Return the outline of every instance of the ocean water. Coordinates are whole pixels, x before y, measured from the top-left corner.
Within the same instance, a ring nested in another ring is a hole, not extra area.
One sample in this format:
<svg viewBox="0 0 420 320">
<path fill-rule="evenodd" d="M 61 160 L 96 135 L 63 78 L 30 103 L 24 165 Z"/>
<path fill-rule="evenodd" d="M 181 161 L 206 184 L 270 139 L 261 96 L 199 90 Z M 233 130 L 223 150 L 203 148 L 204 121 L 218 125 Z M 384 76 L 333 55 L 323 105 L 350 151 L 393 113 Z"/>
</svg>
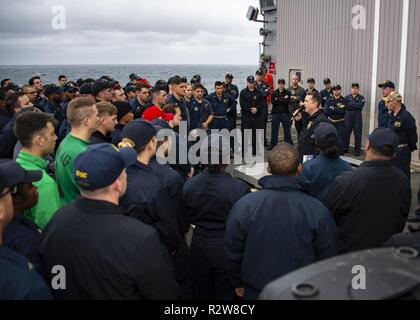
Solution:
<svg viewBox="0 0 420 320">
<path fill-rule="evenodd" d="M 69 80 L 75 81 L 80 78 L 92 78 L 97 79 L 104 75 L 108 75 L 117 80 L 124 86 L 129 81 L 128 76 L 132 73 L 136 73 L 147 80 L 152 84 L 161 79 L 166 81 L 171 77 L 175 75 L 184 76 L 189 80 L 196 74 L 201 74 L 202 82 L 211 92 L 216 81 L 224 81 L 225 74 L 230 73 L 234 75 L 234 83 L 241 89 L 245 87 L 247 76 L 254 75 L 258 67 L 250 65 L 56 65 L 34 66 L 28 65 L 26 66 L 0 66 L 0 79 L 10 78 L 15 83 L 21 86 L 27 83 L 30 78 L 35 75 L 40 74 L 44 84 L 57 83 L 59 74 L 63 74 L 67 76 Z"/>
</svg>

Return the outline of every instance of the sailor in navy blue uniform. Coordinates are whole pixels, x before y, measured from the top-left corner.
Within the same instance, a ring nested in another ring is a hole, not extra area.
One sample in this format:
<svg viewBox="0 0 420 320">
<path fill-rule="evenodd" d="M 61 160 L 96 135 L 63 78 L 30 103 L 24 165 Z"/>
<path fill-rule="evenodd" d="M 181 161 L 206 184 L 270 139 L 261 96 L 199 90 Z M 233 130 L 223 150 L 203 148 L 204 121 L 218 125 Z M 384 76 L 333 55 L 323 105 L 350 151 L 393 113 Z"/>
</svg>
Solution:
<svg viewBox="0 0 420 320">
<path fill-rule="evenodd" d="M 200 84 L 196 84 L 193 88 L 193 97 L 188 105 L 188 109 L 190 117 L 190 130 L 199 129 L 208 130 L 209 126 L 213 119 L 213 114 L 214 114 L 211 103 L 202 97 L 204 97 L 204 86 Z"/>
<path fill-rule="evenodd" d="M 225 129 L 230 129 L 231 123 L 229 120 L 229 114 L 236 113 L 236 109 L 237 101 L 229 94 L 223 92 L 223 83 L 218 80 L 215 84 L 215 91 L 207 96 L 206 99 L 211 105 L 213 110 L 214 115 L 213 116 L 214 118 L 210 126 L 211 129 L 216 129 L 220 130 Z"/>
<path fill-rule="evenodd" d="M 410 178 L 411 174 L 410 168 L 411 160 L 411 155 L 413 151 L 417 150 L 418 134 L 415 119 L 402 103 L 403 97 L 397 92 L 393 92 L 388 97 L 387 109 L 392 113 L 390 115 L 389 128 L 393 130 L 399 137 L 399 143 L 397 151 L 393 160 L 394 165 L 400 169 Z"/>
<path fill-rule="evenodd" d="M 362 111 L 365 104 L 365 97 L 359 94 L 359 89 L 360 87 L 358 83 L 352 83 L 352 93 L 346 97 L 345 97 L 347 109 L 346 114 L 346 124 L 347 134 L 346 139 L 344 142 L 344 152 L 347 153 L 349 149 L 351 135 L 354 131 L 355 142 L 355 146 L 354 155 L 359 157 L 361 153 L 362 139 L 362 130 L 363 126 Z"/>
<path fill-rule="evenodd" d="M 121 200 L 122 206 L 128 211 L 130 216 L 154 227 L 167 247 L 174 263 L 177 281 L 180 286 L 180 297 L 187 300 L 191 294 L 191 282 L 189 268 L 188 251 L 186 247 L 185 239 L 181 236 L 179 218 L 178 205 L 167 191 L 168 190 L 150 166 L 151 159 L 156 155 L 157 143 L 157 130 L 152 124 L 144 120 L 136 119 L 125 126 L 122 132 L 122 145 L 132 146 L 138 152 L 138 158 L 135 164 L 127 168 L 127 192 Z"/>
<path fill-rule="evenodd" d="M 0 237 L 0 300 L 46 300 L 52 299 L 51 294 L 45 282 L 42 278 L 36 271 L 32 263 L 15 251 L 2 244 L 2 240 Z M 14 215 L 13 196 L 17 190 L 16 186 L 20 184 L 30 184 L 40 180 L 42 176 L 42 171 L 27 171 L 21 168 L 16 162 L 9 160 L 0 160 L 0 214 L 2 218 L 0 220 L 0 230 L 5 230 L 8 225 L 12 220 Z"/>
<path fill-rule="evenodd" d="M 345 122 L 346 116 L 346 102 L 345 98 L 341 94 L 341 89 L 342 89 L 340 85 L 335 85 L 333 88 L 333 96 L 328 99 L 325 106 L 325 113 L 329 120 L 336 128 L 338 133 L 339 143 L 340 147 L 343 153 L 344 142 L 346 139 L 347 134 Z"/>
<path fill-rule="evenodd" d="M 239 97 L 239 92 L 240 94 L 238 87 L 232 83 L 232 82 L 234 78 L 232 74 L 227 74 L 225 77 L 225 83 L 227 87 L 227 92 L 229 92 L 236 101 Z"/>
<path fill-rule="evenodd" d="M 301 97 L 302 107 L 304 102 L 307 94 L 313 92 L 317 92 L 319 93 L 317 89 L 315 87 L 315 79 L 313 78 L 309 78 L 307 81 L 307 89 L 304 90 L 304 92 Z"/>
<path fill-rule="evenodd" d="M 46 101 L 44 107 L 45 112 L 50 114 L 54 116 L 58 123 L 58 128 L 60 127 L 65 118 L 64 114 L 62 112 L 61 106 L 60 106 L 63 101 L 63 96 L 62 89 L 56 85 L 54 84 L 49 84 L 51 85 L 46 85 L 44 88 L 44 94 L 46 98 Z"/>
<path fill-rule="evenodd" d="M 325 78 L 323 82 L 325 87 L 320 93 L 320 94 L 322 98 L 322 108 L 325 108 L 325 105 L 328 99 L 333 96 L 331 81 L 329 78 Z"/>
<path fill-rule="evenodd" d="M 198 74 L 194 75 L 191 79 L 191 83 L 193 86 L 197 84 L 198 84 L 202 85 L 201 80 L 201 76 Z M 204 97 L 207 97 L 208 95 L 208 91 L 204 86 L 203 84 L 204 92 Z"/>
<path fill-rule="evenodd" d="M 243 182 L 225 172 L 229 159 L 229 153 L 228 140 L 222 136 L 212 134 L 203 141 L 200 157 L 205 168 L 200 174 L 187 181 L 183 189 L 183 196 L 187 210 L 188 219 L 195 226 L 191 244 L 191 252 L 193 283 L 193 299 L 198 300 L 230 300 L 234 298 L 234 289 L 230 283 L 226 271 L 223 245 L 225 226 L 225 222 L 232 207 L 238 200 L 250 192 L 249 187 Z M 211 157 L 219 155 L 218 159 Z"/>
<path fill-rule="evenodd" d="M 261 70 L 257 70 L 256 75 L 256 90 L 260 92 L 263 98 L 263 106 L 261 110 L 261 115 L 264 127 L 264 146 L 268 146 L 266 130 L 268 121 L 268 99 L 271 93 L 271 89 L 269 84 L 265 81 L 263 79 L 264 74 Z"/>
<path fill-rule="evenodd" d="M 245 136 L 246 130 L 252 130 L 252 155 L 256 155 L 257 151 L 257 139 L 259 143 L 261 139 L 259 132 L 257 132 L 258 129 L 262 129 L 264 124 L 262 120 L 261 111 L 264 105 L 265 105 L 263 101 L 264 99 L 260 92 L 256 88 L 255 78 L 252 76 L 247 76 L 247 87 L 241 91 L 240 96 L 241 118 L 242 144 L 242 150 L 243 156 L 249 156 L 249 150 L 246 150 L 247 146 L 245 143 Z"/>
<path fill-rule="evenodd" d="M 395 91 L 395 85 L 392 81 L 388 80 L 383 83 L 378 85 L 378 87 L 382 89 L 382 93 L 383 97 L 380 101 L 378 105 L 378 127 L 381 128 L 386 128 L 389 126 L 389 122 L 391 119 L 391 115 L 386 105 L 387 103 L 387 99 L 390 94 Z"/>
<path fill-rule="evenodd" d="M 181 111 L 182 122 L 183 121 L 187 121 L 189 128 L 190 121 L 188 109 L 187 104 L 184 97 L 187 85 L 187 80 L 186 78 L 178 77 L 178 76 L 171 79 L 172 93 L 167 95 L 167 104 L 173 104 L 179 107 Z"/>
</svg>

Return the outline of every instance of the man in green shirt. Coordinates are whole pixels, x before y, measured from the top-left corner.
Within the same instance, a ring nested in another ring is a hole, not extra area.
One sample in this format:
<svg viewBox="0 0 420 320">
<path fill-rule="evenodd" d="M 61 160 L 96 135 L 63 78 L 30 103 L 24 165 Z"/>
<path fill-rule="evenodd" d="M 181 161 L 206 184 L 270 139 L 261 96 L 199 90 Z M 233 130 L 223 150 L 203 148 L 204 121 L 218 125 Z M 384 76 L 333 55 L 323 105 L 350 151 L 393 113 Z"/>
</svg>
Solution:
<svg viewBox="0 0 420 320">
<path fill-rule="evenodd" d="M 55 134 L 54 119 L 46 113 L 28 112 L 18 116 L 15 122 L 15 133 L 22 145 L 22 149 L 18 155 L 16 162 L 23 168 L 27 170 L 42 170 L 42 179 L 32 184 L 37 187 L 39 196 L 37 205 L 25 212 L 26 217 L 43 229 L 55 213 L 60 207 L 60 199 L 57 185 L 54 179 L 47 174 L 46 170 L 47 164 L 44 158 L 54 152 L 57 138 Z"/>
<path fill-rule="evenodd" d="M 70 102 L 67 111 L 67 119 L 72 129 L 65 139 L 61 143 L 58 149 L 55 162 L 56 174 L 61 200 L 61 205 L 64 206 L 74 201 L 80 194 L 79 189 L 75 181 L 74 174 L 74 162 L 78 155 L 85 151 L 88 147 L 91 135 L 95 132 L 99 124 L 98 113 L 94 100 L 87 98 L 77 98 Z"/>
</svg>

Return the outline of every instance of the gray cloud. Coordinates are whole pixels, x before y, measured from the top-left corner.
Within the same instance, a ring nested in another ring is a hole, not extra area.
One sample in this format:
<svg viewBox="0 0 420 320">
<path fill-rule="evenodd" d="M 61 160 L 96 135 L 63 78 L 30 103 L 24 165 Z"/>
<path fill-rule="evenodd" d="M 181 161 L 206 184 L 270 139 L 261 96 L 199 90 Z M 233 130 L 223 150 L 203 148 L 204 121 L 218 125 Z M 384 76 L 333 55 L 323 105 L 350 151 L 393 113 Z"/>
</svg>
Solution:
<svg viewBox="0 0 420 320">
<path fill-rule="evenodd" d="M 0 13 L 0 64 L 67 64 L 90 63 L 178 63 L 255 64 L 258 58 L 258 25 L 246 20 L 245 15 L 248 5 L 257 5 L 258 0 L 179 0 L 175 1 L 169 0 L 123 0 L 119 1 L 103 0 L 77 1 L 63 0 L 27 0 L 17 1 L 5 0 Z M 67 29 L 62 31 L 53 30 L 51 23 L 53 15 L 51 9 L 56 5 L 62 5 L 66 10 Z"/>
</svg>

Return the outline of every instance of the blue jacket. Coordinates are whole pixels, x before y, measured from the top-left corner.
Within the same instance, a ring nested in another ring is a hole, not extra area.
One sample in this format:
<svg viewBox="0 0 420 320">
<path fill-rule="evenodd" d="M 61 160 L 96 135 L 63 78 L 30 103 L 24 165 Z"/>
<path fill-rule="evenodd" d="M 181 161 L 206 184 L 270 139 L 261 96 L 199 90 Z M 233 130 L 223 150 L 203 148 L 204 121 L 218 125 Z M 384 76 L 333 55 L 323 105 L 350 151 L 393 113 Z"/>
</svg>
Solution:
<svg viewBox="0 0 420 320">
<path fill-rule="evenodd" d="M 148 108 L 147 105 L 141 105 L 138 100 L 137 97 L 132 98 L 129 103 L 132 108 L 133 116 L 134 114 L 134 119 L 138 119 L 143 117 L 142 116 L 145 110 Z"/>
<path fill-rule="evenodd" d="M 389 123 L 388 127 L 394 131 L 398 135 L 399 139 L 399 144 L 407 144 L 412 152 L 417 150 L 418 134 L 416 125 L 416 121 L 409 111 L 408 112 L 404 104 L 401 110 L 397 115 L 391 114 L 389 119 Z"/>
<path fill-rule="evenodd" d="M 45 282 L 39 274 L 35 270 L 33 266 L 23 257 L 14 251 L 4 246 L 0 245 L 0 300 L 51 300 L 52 298 L 51 294 Z"/>
<path fill-rule="evenodd" d="M 221 99 L 218 98 L 215 92 L 209 94 L 206 98 L 207 101 L 210 102 L 212 108 L 215 116 L 221 116 L 225 117 L 229 116 L 236 115 L 237 110 L 236 112 L 237 101 L 228 93 L 223 93 Z"/>
<path fill-rule="evenodd" d="M 202 124 L 207 120 L 210 115 L 213 115 L 213 110 L 211 104 L 205 99 L 203 99 L 202 103 L 199 103 L 193 96 L 191 100 L 187 105 L 189 111 L 190 123 L 189 129 L 191 130 L 198 129 L 202 129 Z"/>
<path fill-rule="evenodd" d="M 65 118 L 62 111 L 61 107 L 56 107 L 48 100 L 46 100 L 46 102 L 44 106 L 45 110 L 45 113 L 48 113 L 52 115 L 58 123 L 56 132 L 58 133 L 60 127 Z"/>
<path fill-rule="evenodd" d="M 173 201 L 157 177 L 149 167 L 139 162 L 137 162 L 127 169 L 127 192 L 121 200 L 121 204 L 126 210 L 130 216 L 154 227 L 158 232 L 163 242 L 167 245 L 168 249 L 172 252 L 177 250 L 180 243 L 180 234 L 178 229 L 178 225 L 175 206 Z"/>
<path fill-rule="evenodd" d="M 39 251 L 41 240 L 41 231 L 37 225 L 27 218 L 22 214 L 15 214 L 13 219 L 6 228 L 3 238 L 4 241 L 4 245 L 22 255 L 37 267 L 39 267 L 40 263 Z"/>
<path fill-rule="evenodd" d="M 178 224 L 181 234 L 185 234 L 189 228 L 189 224 L 186 219 L 185 206 L 182 197 L 182 191 L 185 181 L 185 179 L 175 170 L 170 167 L 169 164 L 164 165 L 160 164 L 155 155 L 150 161 L 148 166 L 151 170 L 159 179 L 164 188 L 171 197 L 175 205 L 177 214 Z"/>
<path fill-rule="evenodd" d="M 239 97 L 239 94 L 240 92 L 237 86 L 233 84 L 229 84 L 231 85 L 228 85 L 227 90 L 232 96 L 236 101 Z"/>
<path fill-rule="evenodd" d="M 334 97 L 329 98 L 326 103 L 325 106 L 325 113 L 329 119 L 335 120 L 341 120 L 345 118 L 347 109 L 346 104 L 347 102 L 344 97 L 341 96 L 337 99 Z"/>
<path fill-rule="evenodd" d="M 13 159 L 13 155 L 14 149 L 18 140 L 14 132 L 14 125 L 17 114 L 16 114 L 6 125 L 0 133 L 0 159 Z M 18 113 L 24 112 L 25 109 L 24 109 Z"/>
<path fill-rule="evenodd" d="M 322 107 L 325 108 L 325 105 L 328 99 L 333 96 L 333 92 L 332 89 L 329 91 L 325 89 L 321 91 L 320 94 L 322 98 Z"/>
<path fill-rule="evenodd" d="M 335 178 L 343 173 L 343 172 L 352 171 L 352 168 L 350 164 L 340 158 L 335 159 L 331 159 L 324 155 L 320 155 L 314 159 L 306 162 L 303 165 L 302 171 L 299 176 L 299 179 L 301 179 L 308 184 L 308 194 L 320 200 L 321 202 L 326 194 L 331 183 Z"/>
<path fill-rule="evenodd" d="M 391 116 L 389 111 L 387 108 L 385 103 L 383 99 L 379 102 L 378 107 L 378 127 L 381 128 L 387 128 L 389 125 L 390 120 Z"/>
<path fill-rule="evenodd" d="M 5 109 L 0 108 L 0 131 L 4 129 L 8 123 L 12 120 L 13 116 L 9 115 L 5 110 Z"/>
<path fill-rule="evenodd" d="M 113 143 L 116 147 L 122 140 L 122 135 L 121 137 L 122 131 L 124 127 L 123 125 L 117 124 L 115 127 L 114 131 L 111 133 L 112 141 L 112 145 Z"/>
<path fill-rule="evenodd" d="M 232 209 L 228 218 L 225 236 L 225 253 L 227 261 L 227 270 L 232 285 L 236 288 L 244 287 L 259 292 L 270 282 L 290 272 L 312 263 L 332 256 L 336 253 L 337 229 L 332 216 L 322 203 L 304 193 L 303 188 L 295 177 L 268 176 L 258 181 L 264 190 L 246 196 L 239 200 Z"/>
<path fill-rule="evenodd" d="M 270 85 L 265 81 L 262 81 L 261 84 L 258 84 L 258 82 L 254 83 L 256 84 L 256 90 L 260 92 L 263 97 L 263 101 L 265 108 L 267 105 L 267 99 L 270 95 L 271 91 Z"/>
<path fill-rule="evenodd" d="M 224 232 L 226 219 L 233 205 L 241 198 L 250 192 L 249 187 L 242 181 L 232 177 L 230 174 L 223 172 L 211 173 L 206 169 L 198 175 L 192 178 L 186 182 L 183 191 L 183 196 L 187 210 L 187 214 L 190 222 L 195 225 L 207 231 L 220 231 Z"/>
<path fill-rule="evenodd" d="M 365 97 L 359 94 L 355 97 L 354 98 L 352 94 L 349 95 L 345 97 L 347 109 L 347 111 L 351 112 L 354 111 L 362 111 L 365 105 Z"/>
</svg>

